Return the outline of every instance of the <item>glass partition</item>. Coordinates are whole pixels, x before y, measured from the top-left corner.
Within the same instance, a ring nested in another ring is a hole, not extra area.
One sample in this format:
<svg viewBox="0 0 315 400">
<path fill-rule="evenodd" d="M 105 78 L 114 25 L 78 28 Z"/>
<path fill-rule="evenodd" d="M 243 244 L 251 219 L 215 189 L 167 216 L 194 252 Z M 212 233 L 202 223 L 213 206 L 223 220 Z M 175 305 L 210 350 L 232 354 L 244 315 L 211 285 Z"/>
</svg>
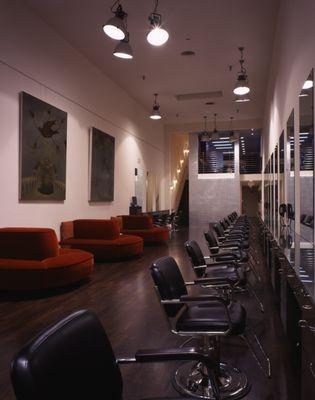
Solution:
<svg viewBox="0 0 315 400">
<path fill-rule="evenodd" d="M 314 167 L 314 136 L 313 105 L 313 70 L 312 70 L 305 82 L 299 97 L 299 111 L 300 116 L 299 123 L 299 136 L 300 158 L 300 210 L 301 232 L 301 236 L 307 240 L 308 242 L 313 241 L 313 236 L 314 194 L 314 175 L 313 171 Z"/>
<path fill-rule="evenodd" d="M 234 173 L 234 141 L 229 136 L 230 132 L 226 132 L 216 133 L 217 137 L 213 138 L 209 133 L 205 132 L 199 135 L 198 156 L 198 174 L 209 173 Z"/>
</svg>

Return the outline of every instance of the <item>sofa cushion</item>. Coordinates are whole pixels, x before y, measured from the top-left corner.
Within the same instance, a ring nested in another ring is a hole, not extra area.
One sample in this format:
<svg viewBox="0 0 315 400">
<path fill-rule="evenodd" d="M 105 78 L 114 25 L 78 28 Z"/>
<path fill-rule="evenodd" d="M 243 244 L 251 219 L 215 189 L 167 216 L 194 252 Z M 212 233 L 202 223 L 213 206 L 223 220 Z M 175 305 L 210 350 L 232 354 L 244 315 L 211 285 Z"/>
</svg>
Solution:
<svg viewBox="0 0 315 400">
<path fill-rule="evenodd" d="M 144 243 L 161 243 L 166 241 L 169 240 L 169 229 L 166 227 L 153 227 L 150 229 L 125 229 L 121 232 L 126 235 L 135 235 L 139 236 L 143 239 Z"/>
<path fill-rule="evenodd" d="M 60 255 L 56 257 L 52 257 L 41 261 L 35 260 L 0 259 L 0 290 L 9 291 L 41 290 L 61 287 L 78 282 L 87 277 L 93 272 L 94 260 L 93 254 L 79 250 L 67 249 L 60 249 Z"/>
<path fill-rule="evenodd" d="M 121 216 L 117 216 L 115 217 L 111 217 L 111 220 L 116 221 L 118 223 L 120 231 L 122 228 L 122 218 Z"/>
<path fill-rule="evenodd" d="M 35 260 L 41 260 L 52 257 L 58 256 L 59 252 L 58 240 L 54 230 L 46 228 L 2 228 L 0 231 L 0 259 L 12 259 Z"/>
<path fill-rule="evenodd" d="M 116 221 L 112 220 L 88 219 L 77 220 L 73 221 L 73 228 L 74 238 L 87 239 L 94 239 L 113 240 L 119 238 L 120 230 L 119 225 Z"/>
<path fill-rule="evenodd" d="M 148 215 L 130 215 L 126 216 L 122 216 L 123 224 L 123 229 L 125 230 L 140 229 L 149 229 L 153 227 L 152 217 Z"/>
<path fill-rule="evenodd" d="M 73 227 L 73 221 L 65 221 L 61 223 L 60 230 L 60 234 L 61 240 L 68 239 L 66 238 L 71 238 L 74 236 Z"/>
<path fill-rule="evenodd" d="M 93 253 L 96 258 L 101 259 L 116 259 L 125 258 L 138 255 L 142 253 L 143 249 L 143 239 L 140 237 L 129 235 L 121 235 L 119 239 L 113 240 L 89 239 L 79 239 L 73 238 L 67 239 L 61 242 L 61 245 L 66 247 L 84 250 Z"/>
</svg>

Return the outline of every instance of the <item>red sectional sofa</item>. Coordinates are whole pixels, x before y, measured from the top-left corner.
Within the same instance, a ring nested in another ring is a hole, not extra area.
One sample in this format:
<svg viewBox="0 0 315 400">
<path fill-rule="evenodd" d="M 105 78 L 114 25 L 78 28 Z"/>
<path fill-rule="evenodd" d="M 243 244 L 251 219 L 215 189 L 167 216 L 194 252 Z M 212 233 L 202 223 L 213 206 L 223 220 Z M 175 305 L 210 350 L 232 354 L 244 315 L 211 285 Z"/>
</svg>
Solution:
<svg viewBox="0 0 315 400">
<path fill-rule="evenodd" d="M 152 217 L 148 215 L 123 215 L 122 218 L 122 228 L 121 233 L 128 235 L 136 235 L 142 237 L 145 244 L 148 243 L 161 243 L 169 240 L 169 229 L 166 227 L 157 227 L 153 226 Z"/>
<path fill-rule="evenodd" d="M 84 251 L 63 249 L 59 248 L 57 237 L 54 230 L 43 228 L 2 228 L 0 231 L 0 290 L 7 291 L 21 291 L 43 289 L 49 289 L 60 287 L 75 283 L 87 277 L 93 272 L 94 260 L 93 254 Z"/>
<path fill-rule="evenodd" d="M 128 235 L 128 236 L 120 234 L 120 228 L 118 222 L 114 220 L 105 220 L 84 219 L 80 220 L 68 221 L 62 223 L 61 228 L 61 246 L 66 247 L 85 250 L 93 253 L 96 258 L 104 260 L 121 259 L 136 256 L 143 252 L 143 240 L 140 236 Z"/>
</svg>

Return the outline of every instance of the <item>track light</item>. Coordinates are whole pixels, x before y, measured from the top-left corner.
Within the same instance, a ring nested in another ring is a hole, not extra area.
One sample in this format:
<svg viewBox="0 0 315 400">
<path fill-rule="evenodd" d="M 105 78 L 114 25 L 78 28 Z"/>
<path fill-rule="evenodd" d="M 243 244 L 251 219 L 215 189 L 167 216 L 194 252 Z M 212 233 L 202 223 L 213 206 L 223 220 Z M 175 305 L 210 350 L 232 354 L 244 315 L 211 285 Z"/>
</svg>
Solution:
<svg viewBox="0 0 315 400">
<path fill-rule="evenodd" d="M 113 53 L 113 55 L 119 58 L 126 59 L 132 59 L 133 57 L 133 52 L 129 42 L 129 34 L 127 31 L 126 34 L 125 38 L 118 43 Z"/>
<path fill-rule="evenodd" d="M 160 46 L 164 44 L 168 41 L 169 35 L 167 31 L 161 27 L 162 25 L 162 18 L 161 14 L 158 14 L 157 11 L 158 4 L 158 0 L 155 0 L 155 6 L 153 11 L 148 18 L 150 23 L 150 27 L 151 27 L 150 31 L 147 35 L 147 40 L 151 45 L 156 46 Z"/>
<path fill-rule="evenodd" d="M 237 81 L 235 87 L 233 91 L 235 95 L 242 96 L 247 94 L 251 91 L 250 90 L 248 83 L 248 78 L 246 70 L 243 65 L 244 64 L 244 60 L 243 55 L 244 47 L 239 47 L 239 50 L 241 54 L 240 63 L 241 68 L 238 74 Z"/>
<path fill-rule="evenodd" d="M 154 95 L 154 101 L 152 111 L 150 117 L 150 118 L 154 120 L 158 120 L 162 118 L 161 114 L 160 113 L 160 109 L 159 111 L 160 106 L 157 101 L 157 97 L 158 95 L 156 92 Z"/>
<path fill-rule="evenodd" d="M 124 21 L 127 15 L 123 10 L 119 0 L 118 0 L 113 3 L 111 10 L 114 14 L 114 17 L 110 18 L 104 26 L 103 24 L 103 30 L 106 35 L 115 40 L 122 40 L 125 38 L 126 34 L 126 30 L 125 26 Z M 117 5 L 116 9 L 114 11 L 114 7 Z"/>
</svg>

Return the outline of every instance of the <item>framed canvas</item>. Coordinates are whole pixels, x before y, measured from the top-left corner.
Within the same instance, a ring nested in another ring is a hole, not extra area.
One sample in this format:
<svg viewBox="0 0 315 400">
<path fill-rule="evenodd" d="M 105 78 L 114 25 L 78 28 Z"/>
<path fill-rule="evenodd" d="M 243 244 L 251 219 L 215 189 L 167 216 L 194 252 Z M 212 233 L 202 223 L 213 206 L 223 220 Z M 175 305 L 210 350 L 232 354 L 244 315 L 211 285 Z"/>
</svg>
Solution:
<svg viewBox="0 0 315 400">
<path fill-rule="evenodd" d="M 23 91 L 20 96 L 21 107 L 20 132 L 20 200 L 31 201 L 61 201 L 65 200 L 66 188 L 66 159 L 67 137 L 67 113 Z"/>
<path fill-rule="evenodd" d="M 115 152 L 115 138 L 93 127 L 90 133 L 90 179 L 89 202 L 106 202 L 114 200 L 114 174 Z"/>
</svg>

